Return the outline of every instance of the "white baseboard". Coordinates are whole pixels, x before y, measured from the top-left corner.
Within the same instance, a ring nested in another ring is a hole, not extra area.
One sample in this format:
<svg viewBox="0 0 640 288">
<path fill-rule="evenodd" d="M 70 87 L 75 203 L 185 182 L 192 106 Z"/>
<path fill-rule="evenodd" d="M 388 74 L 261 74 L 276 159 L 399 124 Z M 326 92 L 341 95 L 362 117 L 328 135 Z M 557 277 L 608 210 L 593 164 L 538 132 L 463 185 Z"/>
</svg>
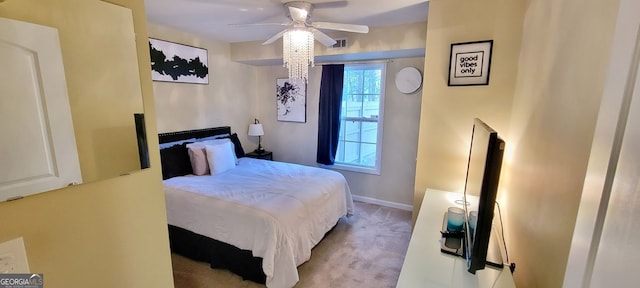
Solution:
<svg viewBox="0 0 640 288">
<path fill-rule="evenodd" d="M 412 211 L 414 206 L 410 205 L 402 204 L 373 198 L 355 195 L 352 195 L 353 200 L 372 204 L 399 209 L 408 211 Z"/>
</svg>

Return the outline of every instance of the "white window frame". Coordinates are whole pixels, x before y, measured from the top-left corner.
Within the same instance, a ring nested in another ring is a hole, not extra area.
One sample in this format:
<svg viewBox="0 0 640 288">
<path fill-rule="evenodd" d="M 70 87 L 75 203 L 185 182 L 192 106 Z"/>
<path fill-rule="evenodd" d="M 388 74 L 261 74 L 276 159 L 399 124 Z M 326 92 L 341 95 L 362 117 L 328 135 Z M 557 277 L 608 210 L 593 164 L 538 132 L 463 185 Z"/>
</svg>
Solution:
<svg viewBox="0 0 640 288">
<path fill-rule="evenodd" d="M 351 67 L 356 67 L 361 68 L 372 67 L 381 68 L 381 76 L 380 99 L 379 115 L 377 121 L 378 125 L 377 130 L 378 131 L 376 143 L 376 163 L 373 167 L 357 165 L 335 162 L 334 165 L 328 166 L 329 167 L 341 170 L 378 175 L 382 174 L 381 173 L 382 149 L 383 134 L 384 110 L 384 102 L 386 91 L 386 62 L 367 62 L 369 63 L 351 64 L 345 64 L 345 71 Z"/>
</svg>

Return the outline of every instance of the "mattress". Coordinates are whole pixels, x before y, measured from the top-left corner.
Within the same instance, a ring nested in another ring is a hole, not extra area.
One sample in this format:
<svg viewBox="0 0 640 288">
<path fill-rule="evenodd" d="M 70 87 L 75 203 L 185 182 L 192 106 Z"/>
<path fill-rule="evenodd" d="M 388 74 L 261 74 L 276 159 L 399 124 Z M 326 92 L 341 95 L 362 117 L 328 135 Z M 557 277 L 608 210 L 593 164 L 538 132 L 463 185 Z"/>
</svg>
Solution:
<svg viewBox="0 0 640 288">
<path fill-rule="evenodd" d="M 249 158 L 240 158 L 238 166 L 228 171 L 212 176 L 183 176 L 171 178 L 163 181 L 166 198 L 168 224 L 233 245 L 238 248 L 252 251 L 253 256 L 263 258 L 262 268 L 265 275 L 267 288 L 293 287 L 299 281 L 297 267 L 308 260 L 311 255 L 311 250 L 336 223 L 340 217 L 353 214 L 353 203 L 348 185 L 342 174 L 330 170 L 294 164 Z"/>
</svg>

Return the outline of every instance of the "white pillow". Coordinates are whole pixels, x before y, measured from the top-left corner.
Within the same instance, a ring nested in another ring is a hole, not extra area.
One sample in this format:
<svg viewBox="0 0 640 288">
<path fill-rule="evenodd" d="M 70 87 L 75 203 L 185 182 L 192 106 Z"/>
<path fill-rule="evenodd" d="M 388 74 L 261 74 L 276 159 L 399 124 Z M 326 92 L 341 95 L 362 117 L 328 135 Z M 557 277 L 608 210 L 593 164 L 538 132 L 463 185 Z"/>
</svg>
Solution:
<svg viewBox="0 0 640 288">
<path fill-rule="evenodd" d="M 205 145 L 215 145 L 227 142 L 232 144 L 231 145 L 231 146 L 234 152 L 233 155 L 236 165 L 239 164 L 239 161 L 235 153 L 235 148 L 233 143 L 230 138 L 224 138 L 222 139 L 208 140 L 196 142 L 197 143 L 201 143 Z M 203 148 L 203 152 L 204 150 L 204 146 Z"/>
<path fill-rule="evenodd" d="M 187 144 L 186 147 L 188 151 L 189 156 L 194 176 L 195 175 L 200 176 L 210 174 L 210 169 L 206 155 L 205 150 L 205 145 L 215 145 L 225 143 L 232 143 L 230 139 L 226 138 L 222 139 L 209 140 L 191 143 Z M 235 157 L 235 152 L 234 155 L 234 161 L 238 161 Z"/>
<path fill-rule="evenodd" d="M 236 164 L 233 147 L 231 142 L 226 142 L 221 144 L 211 145 L 206 145 L 205 149 L 211 175 L 219 174 L 231 169 L 235 168 Z"/>
</svg>

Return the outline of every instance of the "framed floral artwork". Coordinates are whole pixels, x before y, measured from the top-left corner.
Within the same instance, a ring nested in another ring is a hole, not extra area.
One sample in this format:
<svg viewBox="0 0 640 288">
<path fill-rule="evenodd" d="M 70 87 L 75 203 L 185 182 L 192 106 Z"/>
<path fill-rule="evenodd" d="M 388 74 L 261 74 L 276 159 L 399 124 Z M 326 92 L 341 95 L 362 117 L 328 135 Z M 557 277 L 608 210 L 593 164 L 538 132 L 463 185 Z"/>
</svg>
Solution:
<svg viewBox="0 0 640 288">
<path fill-rule="evenodd" d="M 300 81 L 293 81 L 289 79 L 277 79 L 276 91 L 277 109 L 277 121 L 299 122 L 306 123 L 306 84 L 304 80 Z"/>
</svg>

